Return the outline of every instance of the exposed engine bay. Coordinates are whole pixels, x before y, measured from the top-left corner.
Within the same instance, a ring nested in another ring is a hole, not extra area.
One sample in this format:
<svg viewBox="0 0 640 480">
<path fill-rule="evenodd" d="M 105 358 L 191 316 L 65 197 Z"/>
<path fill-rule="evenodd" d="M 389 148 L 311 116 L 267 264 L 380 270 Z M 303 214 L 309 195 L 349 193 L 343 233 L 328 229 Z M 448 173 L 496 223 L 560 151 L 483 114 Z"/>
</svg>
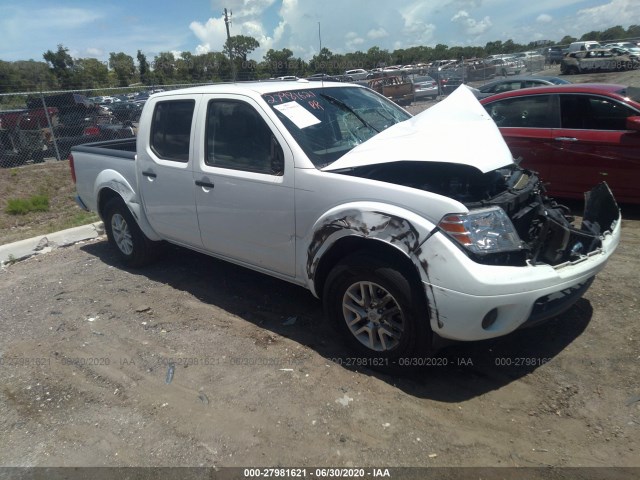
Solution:
<svg viewBox="0 0 640 480">
<path fill-rule="evenodd" d="M 607 231 L 611 231 L 619 217 L 619 209 L 607 185 L 603 182 L 586 194 L 585 211 L 580 226 L 575 226 L 576 220 L 569 208 L 547 196 L 544 186 L 535 172 L 523 169 L 514 164 L 508 167 L 484 173 L 470 165 L 432 162 L 392 162 L 346 169 L 342 173 L 396 184 L 427 191 L 452 198 L 462 203 L 470 210 L 494 206 L 501 207 L 509 218 L 522 242 L 521 248 L 510 252 L 470 254 L 478 263 L 501 265 L 549 264 L 554 266 L 578 260 L 600 249 L 602 245 L 602 235 Z"/>
</svg>

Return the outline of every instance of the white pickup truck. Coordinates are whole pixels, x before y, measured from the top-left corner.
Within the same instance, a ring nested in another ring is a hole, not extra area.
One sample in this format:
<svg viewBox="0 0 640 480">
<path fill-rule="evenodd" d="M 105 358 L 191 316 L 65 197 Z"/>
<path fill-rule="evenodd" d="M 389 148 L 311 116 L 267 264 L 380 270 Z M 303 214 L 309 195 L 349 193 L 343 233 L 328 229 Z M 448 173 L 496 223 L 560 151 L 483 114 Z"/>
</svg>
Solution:
<svg viewBox="0 0 640 480">
<path fill-rule="evenodd" d="M 494 123 L 466 86 L 461 87 L 441 103 L 414 117 L 377 93 L 358 85 L 299 81 L 224 84 L 158 93 L 147 101 L 140 120 L 137 141 L 113 141 L 73 147 L 71 163 L 81 207 L 100 213 L 109 239 L 126 265 L 139 267 L 153 259 L 159 242 L 166 241 L 227 260 L 305 287 L 324 302 L 325 311 L 358 354 L 392 361 L 429 352 L 436 337 L 467 341 L 496 337 L 561 314 L 582 296 L 617 247 L 620 237 L 621 214 L 606 184 L 599 185 L 587 194 L 584 218 L 578 226 L 568 210 L 548 197 L 536 173 L 518 168 Z"/>
</svg>

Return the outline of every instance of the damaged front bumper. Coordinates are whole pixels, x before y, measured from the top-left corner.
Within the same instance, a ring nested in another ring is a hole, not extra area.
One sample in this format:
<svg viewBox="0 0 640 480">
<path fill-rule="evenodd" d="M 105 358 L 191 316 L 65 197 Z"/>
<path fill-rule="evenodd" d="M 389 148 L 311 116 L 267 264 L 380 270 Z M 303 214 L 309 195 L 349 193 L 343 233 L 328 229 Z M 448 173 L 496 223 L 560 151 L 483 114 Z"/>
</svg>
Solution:
<svg viewBox="0 0 640 480">
<path fill-rule="evenodd" d="M 572 306 L 588 289 L 597 273 L 601 271 L 619 243 L 621 232 L 620 211 L 607 185 L 602 183 L 586 195 L 585 211 L 581 228 L 577 229 L 552 219 L 548 224 L 550 241 L 540 246 L 540 253 L 521 266 L 493 265 L 479 263 L 468 256 L 442 232 L 437 232 L 429 238 L 422 249 L 424 262 L 428 267 L 428 279 L 424 284 L 430 307 L 432 330 L 441 337 L 457 340 L 478 340 L 502 336 L 522 327 L 534 325 L 560 314 Z"/>
</svg>

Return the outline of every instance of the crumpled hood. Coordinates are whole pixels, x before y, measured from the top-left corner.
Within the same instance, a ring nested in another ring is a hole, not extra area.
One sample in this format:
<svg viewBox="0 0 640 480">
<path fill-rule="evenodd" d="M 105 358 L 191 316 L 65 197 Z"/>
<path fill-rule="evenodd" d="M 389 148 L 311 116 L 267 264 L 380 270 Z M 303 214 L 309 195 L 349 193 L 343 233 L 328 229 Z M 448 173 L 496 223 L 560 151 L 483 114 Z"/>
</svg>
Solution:
<svg viewBox="0 0 640 480">
<path fill-rule="evenodd" d="M 513 158 L 497 126 L 467 86 L 461 85 L 444 100 L 410 119 L 392 126 L 359 145 L 333 163 L 323 168 L 324 172 L 367 165 L 401 161 L 446 162 L 473 166 L 485 173 L 513 163 Z"/>
</svg>

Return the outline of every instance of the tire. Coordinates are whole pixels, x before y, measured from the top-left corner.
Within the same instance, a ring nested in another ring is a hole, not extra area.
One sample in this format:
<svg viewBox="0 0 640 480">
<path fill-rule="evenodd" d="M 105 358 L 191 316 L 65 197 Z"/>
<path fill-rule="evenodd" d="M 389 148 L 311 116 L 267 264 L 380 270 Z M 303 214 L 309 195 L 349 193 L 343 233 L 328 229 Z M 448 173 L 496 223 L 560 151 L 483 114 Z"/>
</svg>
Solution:
<svg viewBox="0 0 640 480">
<path fill-rule="evenodd" d="M 121 198 L 113 198 L 107 202 L 104 210 L 105 212 L 104 221 L 106 234 L 109 242 L 115 249 L 121 262 L 127 266 L 132 267 L 140 267 L 150 263 L 156 258 L 159 248 L 160 242 L 155 242 L 148 239 L 140 229 L 128 208 Z"/>
<path fill-rule="evenodd" d="M 420 354 L 428 354 L 431 346 L 431 332 L 425 296 L 421 291 L 421 283 L 409 280 L 413 277 L 403 272 L 399 266 L 385 262 L 370 255 L 358 254 L 347 257 L 332 269 L 328 277 L 324 289 L 323 300 L 325 312 L 333 326 L 339 330 L 351 350 L 366 358 L 384 360 L 384 364 L 370 364 L 394 367 L 399 366 L 399 359 L 411 358 Z"/>
</svg>

